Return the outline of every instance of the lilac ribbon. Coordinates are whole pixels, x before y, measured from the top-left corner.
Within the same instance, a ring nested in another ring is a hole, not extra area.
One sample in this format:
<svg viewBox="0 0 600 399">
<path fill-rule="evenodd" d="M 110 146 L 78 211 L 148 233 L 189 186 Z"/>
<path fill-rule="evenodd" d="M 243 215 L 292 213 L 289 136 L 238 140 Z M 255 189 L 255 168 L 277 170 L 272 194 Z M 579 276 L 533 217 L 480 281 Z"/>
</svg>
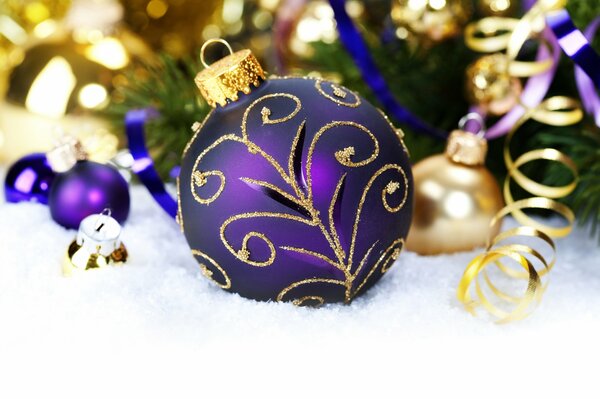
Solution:
<svg viewBox="0 0 600 399">
<path fill-rule="evenodd" d="M 514 107 L 495 124 L 489 128 L 486 134 L 486 139 L 494 139 L 505 135 L 526 112 L 529 109 L 537 107 L 544 99 L 554 79 L 556 72 L 560 56 L 560 49 L 558 41 L 550 29 L 546 28 L 542 35 L 550 49 L 546 45 L 541 45 L 536 56 L 536 60 L 539 61 L 552 57 L 553 62 L 551 67 L 542 73 L 533 76 L 528 79 L 519 100 L 520 103 Z"/>
<path fill-rule="evenodd" d="M 593 81 L 580 66 L 575 66 L 575 76 L 576 82 L 585 111 L 594 117 L 596 125 L 600 127 L 600 98 L 595 90 Z M 584 34 L 587 40 L 591 42 L 596 32 L 600 26 L 600 17 L 599 17 L 592 21 L 585 31 Z M 600 68 L 600 65 L 596 65 L 596 69 Z"/>
<path fill-rule="evenodd" d="M 173 218 L 176 218 L 178 207 L 177 202 L 167 191 L 164 184 L 156 170 L 152 159 L 147 148 L 145 140 L 145 124 L 147 120 L 158 116 L 158 112 L 154 109 L 148 108 L 149 109 L 132 110 L 127 113 L 125 117 L 125 126 L 129 149 L 134 160 L 132 168 L 140 180 L 148 190 L 157 203 L 161 206 L 163 210 Z"/>
</svg>

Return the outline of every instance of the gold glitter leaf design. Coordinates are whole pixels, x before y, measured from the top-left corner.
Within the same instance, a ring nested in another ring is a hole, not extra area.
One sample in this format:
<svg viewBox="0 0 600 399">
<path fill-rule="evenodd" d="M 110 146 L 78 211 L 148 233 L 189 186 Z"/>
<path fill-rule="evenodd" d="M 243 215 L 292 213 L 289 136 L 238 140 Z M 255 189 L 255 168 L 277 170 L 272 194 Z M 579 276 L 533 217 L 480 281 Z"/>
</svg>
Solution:
<svg viewBox="0 0 600 399">
<path fill-rule="evenodd" d="M 223 171 L 211 171 L 200 168 L 205 156 L 224 142 L 234 142 L 245 146 L 252 156 L 264 159 L 281 178 L 284 184 L 280 185 L 248 176 L 238 178 L 250 188 L 261 193 L 289 209 L 292 212 L 247 212 L 230 216 L 220 226 L 220 239 L 224 246 L 235 258 L 248 265 L 256 267 L 268 267 L 274 264 L 278 251 L 293 252 L 312 257 L 333 267 L 343 273 L 343 278 L 337 279 L 310 278 L 291 284 L 279 293 L 277 301 L 290 300 L 297 305 L 320 305 L 326 301 L 322 296 L 310 294 L 294 296 L 297 288 L 313 284 L 331 284 L 343 288 L 345 302 L 349 302 L 365 285 L 375 272 L 384 273 L 398 256 L 403 246 L 403 239 L 395 240 L 384 252 L 377 252 L 376 247 L 386 243 L 374 242 L 365 253 L 355 259 L 355 253 L 362 213 L 368 194 L 378 179 L 388 178 L 381 191 L 381 204 L 389 213 L 395 213 L 404 207 L 408 194 L 408 179 L 402 167 L 396 164 L 386 164 L 373 174 L 364 188 L 357 206 L 347 249 L 341 237 L 342 203 L 345 186 L 352 170 L 371 164 L 379 155 L 379 142 L 370 130 L 361 124 L 353 121 L 333 121 L 317 129 L 306 153 L 306 167 L 303 168 L 303 153 L 307 127 L 306 120 L 298 121 L 285 167 L 257 143 L 252 140 L 247 124 L 249 118 L 258 107 L 263 125 L 281 124 L 294 119 L 302 107 L 299 97 L 284 92 L 261 96 L 248 106 L 242 117 L 241 136 L 230 134 L 221 137 L 203 151 L 196 160 L 191 178 L 192 193 L 199 204 L 205 206 L 218 199 L 225 188 L 226 179 Z M 338 163 L 349 170 L 339 178 L 326 215 L 321 215 L 314 205 L 312 176 L 313 158 L 319 147 L 321 137 L 339 128 L 346 142 L 357 136 L 347 133 L 352 130 L 369 138 L 372 144 L 369 152 L 357 151 L 355 146 L 347 145 L 332 154 Z M 232 231 L 240 231 L 239 225 L 235 230 L 229 230 L 232 224 L 252 225 L 258 219 L 270 219 L 298 223 L 316 230 L 316 237 L 321 236 L 332 252 L 323 253 L 301 247 L 290 245 L 276 246 L 265 233 L 251 230 L 240 237 L 232 237 Z M 221 286 L 230 288 L 231 283 L 224 271 L 206 255 L 202 255 L 210 264 L 203 267 L 203 273 L 212 280 L 217 271 L 225 277 L 225 282 L 216 282 Z M 264 102 L 274 100 L 292 102 L 293 107 L 289 113 L 272 119 L 273 111 Z M 205 189 L 211 177 L 218 177 L 221 183 L 217 191 L 208 197 L 200 197 L 198 190 Z M 331 86 L 335 96 L 342 98 L 354 96 L 355 103 L 342 103 L 347 106 L 360 106 L 360 99 L 355 95 L 340 88 Z M 318 80 L 315 86 L 318 92 L 334 101 L 340 101 L 324 92 Z M 371 260 L 375 253 L 378 257 L 375 263 Z M 395 173 L 397 177 L 391 178 L 390 173 Z"/>
<path fill-rule="evenodd" d="M 355 148 L 351 146 L 350 146 L 348 147 L 347 147 L 342 150 L 335 152 L 335 156 L 338 161 L 339 162 L 344 165 L 348 165 L 351 161 L 351 157 L 355 155 Z"/>
</svg>

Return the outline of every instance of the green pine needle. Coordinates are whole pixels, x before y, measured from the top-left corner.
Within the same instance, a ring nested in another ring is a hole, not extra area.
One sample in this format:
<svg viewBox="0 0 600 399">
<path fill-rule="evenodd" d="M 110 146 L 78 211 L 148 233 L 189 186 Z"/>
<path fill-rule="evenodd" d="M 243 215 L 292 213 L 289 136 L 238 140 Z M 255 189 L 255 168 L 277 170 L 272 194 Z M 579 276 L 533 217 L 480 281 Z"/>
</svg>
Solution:
<svg viewBox="0 0 600 399">
<path fill-rule="evenodd" d="M 139 78 L 136 71 L 130 71 L 127 76 L 129 84 L 118 89 L 117 96 L 123 98 L 123 102 L 114 102 L 109 108 L 107 113 L 117 127 L 122 129 L 125 115 L 129 110 L 152 107 L 160 113 L 159 117 L 148 122 L 146 132 L 147 145 L 150 149 L 158 171 L 161 176 L 166 178 L 173 167 L 180 164 L 182 151 L 192 135 L 191 127 L 194 122 L 203 120 L 210 110 L 210 106 L 198 96 L 198 92 L 193 80 L 197 72 L 201 70 L 199 63 L 191 60 L 177 61 L 168 55 L 162 55 L 156 63 L 148 63 L 141 68 L 146 72 Z"/>
</svg>

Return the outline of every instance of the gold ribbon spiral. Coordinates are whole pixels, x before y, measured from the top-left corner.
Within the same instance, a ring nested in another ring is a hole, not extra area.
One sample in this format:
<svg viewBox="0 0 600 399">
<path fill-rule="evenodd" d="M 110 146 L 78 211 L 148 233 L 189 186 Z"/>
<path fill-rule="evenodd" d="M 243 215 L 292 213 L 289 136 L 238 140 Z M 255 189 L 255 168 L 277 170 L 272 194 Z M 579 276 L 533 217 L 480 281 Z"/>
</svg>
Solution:
<svg viewBox="0 0 600 399">
<path fill-rule="evenodd" d="M 506 50 L 506 55 L 508 59 L 508 67 L 507 74 L 514 77 L 530 77 L 547 71 L 553 64 L 552 56 L 542 60 L 534 61 L 518 61 L 517 57 L 525 42 L 529 39 L 538 35 L 546 27 L 544 17 L 547 12 L 563 8 L 565 1 L 557 0 L 540 0 L 520 19 L 500 17 L 488 17 L 470 24 L 465 29 L 465 42 L 468 47 L 475 51 L 486 53 L 494 53 Z M 550 47 L 542 40 L 541 44 Z"/>
<path fill-rule="evenodd" d="M 491 222 L 492 226 L 500 222 L 505 216 L 511 215 L 521 226 L 510 229 L 490 238 L 485 253 L 478 256 L 469 263 L 458 286 L 457 297 L 471 314 L 475 314 L 477 308 L 482 307 L 492 315 L 498 323 L 505 323 L 526 317 L 540 301 L 547 285 L 541 280 L 552 268 L 555 262 L 555 247 L 553 239 L 566 236 L 571 232 L 575 218 L 572 210 L 557 200 L 570 194 L 577 187 L 578 171 L 573 161 L 569 157 L 557 150 L 549 148 L 528 151 L 513 160 L 510 150 L 510 141 L 517 131 L 528 119 L 555 126 L 564 126 L 578 123 L 584 115 L 574 99 L 558 96 L 547 99 L 537 107 L 529 110 L 513 127 L 508 133 L 504 147 L 504 157 L 508 172 L 503 191 L 506 206 L 499 212 Z M 541 160 L 559 163 L 570 170 L 573 177 L 571 182 L 560 187 L 544 185 L 526 176 L 520 169 L 524 164 Z M 532 209 L 545 209 L 561 216 L 566 222 L 564 227 L 556 227 L 543 223 L 524 212 Z M 510 188 L 511 180 L 534 197 L 515 201 Z M 495 266 L 495 276 L 503 281 L 503 290 L 494 280 L 487 266 Z M 514 295 L 512 291 L 525 289 L 522 295 Z M 537 245 L 529 245 L 530 241 L 535 241 Z M 518 280 L 523 282 L 519 288 Z"/>
<path fill-rule="evenodd" d="M 522 103 L 524 114 L 507 133 L 504 149 L 504 158 L 507 169 L 507 177 L 504 184 L 503 193 L 506 206 L 498 212 L 491 223 L 492 230 L 506 216 L 511 216 L 521 225 L 490 237 L 485 252 L 472 260 L 468 265 L 459 283 L 457 297 L 470 313 L 475 314 L 478 308 L 484 308 L 499 324 L 525 318 L 540 302 L 547 285 L 542 280 L 554 266 L 556 249 L 553 239 L 566 236 L 571 232 L 575 217 L 571 209 L 557 201 L 573 192 L 577 185 L 578 173 L 576 166 L 569 157 L 557 150 L 550 148 L 529 151 L 513 159 L 510 150 L 510 143 L 517 130 L 528 120 L 555 126 L 564 126 L 578 123 L 584 115 L 574 99 L 558 96 L 547 99 L 533 109 Z M 553 66 L 553 57 L 535 61 L 517 61 L 519 52 L 527 40 L 540 37 L 539 33 L 545 28 L 545 13 L 564 7 L 564 0 L 540 0 L 520 19 L 491 17 L 483 19 L 468 26 L 465 31 L 465 39 L 467 46 L 476 51 L 485 52 L 505 51 L 508 59 L 508 74 L 515 77 L 530 77 L 544 72 Z M 572 182 L 560 187 L 544 185 L 525 175 L 519 168 L 534 161 L 556 162 L 571 170 Z M 556 227 L 540 221 L 531 215 L 531 210 L 548 210 L 566 220 L 563 227 Z M 511 180 L 533 197 L 515 201 L 511 191 Z M 542 40 L 539 44 L 551 47 Z"/>
</svg>

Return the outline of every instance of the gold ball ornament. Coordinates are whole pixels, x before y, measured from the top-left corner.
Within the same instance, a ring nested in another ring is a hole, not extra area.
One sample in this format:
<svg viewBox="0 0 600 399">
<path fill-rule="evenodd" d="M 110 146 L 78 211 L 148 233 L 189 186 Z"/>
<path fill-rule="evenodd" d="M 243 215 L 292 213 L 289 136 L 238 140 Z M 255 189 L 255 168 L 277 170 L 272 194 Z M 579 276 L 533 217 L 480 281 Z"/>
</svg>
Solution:
<svg viewBox="0 0 600 399">
<path fill-rule="evenodd" d="M 33 152 L 43 152 L 50 148 L 55 138 L 50 133 L 58 127 L 77 136 L 86 146 L 91 145 L 90 159 L 100 162 L 108 161 L 117 151 L 118 140 L 110 131 L 111 127 L 108 121 L 97 114 L 108 106 L 116 84 L 126 79 L 121 72 L 135 58 L 147 53 L 142 41 L 124 31 L 114 31 L 108 34 L 96 29 L 77 29 L 66 31 L 60 31 L 26 49 L 22 61 L 12 69 L 9 76 L 5 98 L 0 103 L 0 162 L 11 162 L 26 154 Z"/>
<path fill-rule="evenodd" d="M 508 112 L 518 103 L 522 90 L 522 85 L 519 79 L 508 74 L 508 69 L 509 63 L 505 54 L 498 53 L 483 56 L 468 67 L 466 73 L 466 93 L 468 98 L 471 103 L 480 106 L 484 112 L 494 115 L 502 115 Z"/>
<path fill-rule="evenodd" d="M 392 0 L 391 18 L 399 29 L 405 29 L 419 37 L 425 37 L 435 42 L 439 42 L 452 37 L 456 36 L 461 33 L 463 28 L 468 21 L 472 13 L 471 2 L 466 0 Z"/>
<path fill-rule="evenodd" d="M 71 4 L 71 0 L 2 0 L 0 3 L 0 66 L 10 64 L 14 59 L 19 57 L 19 46 L 23 45 L 27 40 L 29 35 L 43 36 L 48 30 L 52 30 L 52 26 L 65 15 Z"/>
<path fill-rule="evenodd" d="M 31 37 L 38 38 L 44 37 L 54 30 L 58 20 L 62 19 L 71 5 L 71 0 L 0 0 L 0 98 L 5 94 L 8 73 L 12 66 L 20 62 L 23 56 L 23 46 Z M 0 136 L 0 145 L 2 140 Z"/>
<path fill-rule="evenodd" d="M 413 167 L 414 187 L 414 203 L 413 220 L 406 244 L 408 250 L 424 255 L 432 255 L 471 250 L 484 245 L 491 234 L 496 234 L 500 228 L 499 223 L 490 231 L 490 222 L 503 206 L 503 199 L 497 182 L 494 177 L 483 165 L 488 144 L 484 138 L 462 130 L 454 130 L 449 137 L 445 153 L 429 157 L 419 162 Z"/>
<path fill-rule="evenodd" d="M 289 52 L 293 56 L 301 58 L 307 58 L 313 55 L 314 49 L 311 44 L 320 41 L 327 43 L 333 43 L 338 37 L 334 13 L 328 1 L 321 0 L 307 2 L 295 21 L 293 30 L 288 43 Z"/>
</svg>

